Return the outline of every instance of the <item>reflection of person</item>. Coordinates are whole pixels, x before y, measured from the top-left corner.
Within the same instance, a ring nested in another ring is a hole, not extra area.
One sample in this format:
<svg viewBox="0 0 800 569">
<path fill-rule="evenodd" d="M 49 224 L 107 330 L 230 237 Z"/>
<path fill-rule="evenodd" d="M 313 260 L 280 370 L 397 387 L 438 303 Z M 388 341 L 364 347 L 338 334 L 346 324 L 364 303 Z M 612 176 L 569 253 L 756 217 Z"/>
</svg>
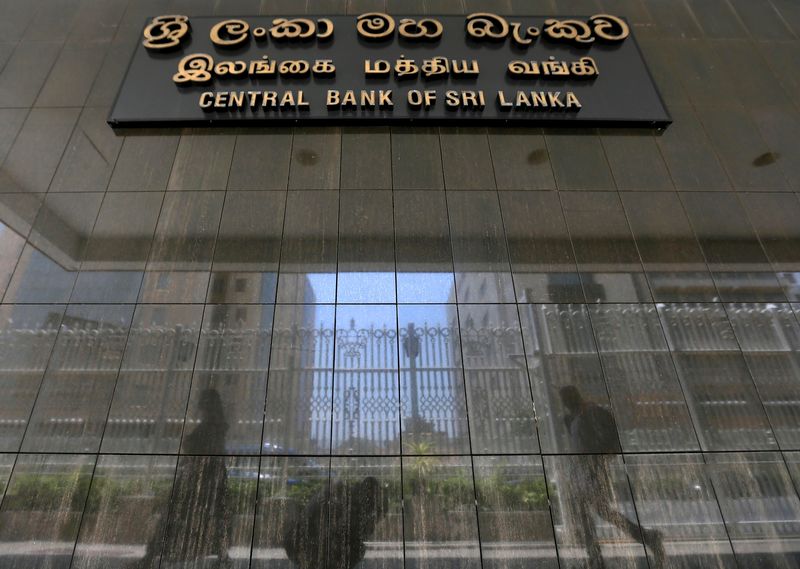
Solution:
<svg viewBox="0 0 800 569">
<path fill-rule="evenodd" d="M 204 456 L 200 457 L 183 457 L 180 461 L 173 494 L 176 498 L 164 547 L 162 567 L 168 567 L 169 563 L 205 559 L 210 556 L 215 557 L 217 564 L 202 565 L 206 567 L 228 567 L 231 563 L 228 555 L 229 541 L 228 528 L 230 521 L 226 492 L 227 474 L 225 459 L 220 456 Z M 208 387 L 201 392 L 199 402 L 200 423 L 184 438 L 183 453 L 189 455 L 222 455 L 225 451 L 225 439 L 228 427 L 221 398 L 217 390 Z M 161 536 L 159 531 L 153 538 L 158 541 L 149 543 L 147 553 L 140 567 L 150 567 L 158 552 Z"/>
<path fill-rule="evenodd" d="M 569 468 L 570 490 L 576 494 L 569 500 L 576 508 L 589 558 L 589 566 L 593 569 L 603 569 L 604 563 L 594 521 L 594 515 L 618 528 L 636 541 L 650 548 L 654 561 L 654 569 L 663 567 L 665 555 L 661 533 L 655 530 L 643 529 L 612 507 L 614 492 L 611 469 L 614 456 L 609 453 L 576 457 Z M 584 399 L 577 387 L 570 385 L 560 389 L 561 400 L 569 414 L 565 418 L 574 449 L 585 452 L 620 452 L 615 422 L 612 414 L 598 405 Z"/>
<path fill-rule="evenodd" d="M 380 485 L 374 477 L 368 477 L 359 482 L 349 483 L 338 481 L 313 495 L 305 507 L 287 511 L 284 527 L 283 543 L 288 557 L 298 569 L 317 569 L 327 556 L 327 568 L 332 569 L 352 569 L 363 559 L 366 551 L 365 541 L 372 536 L 378 523 L 385 513 L 387 506 L 382 498 Z M 330 532 L 325 521 L 326 513 L 330 522 Z"/>
</svg>

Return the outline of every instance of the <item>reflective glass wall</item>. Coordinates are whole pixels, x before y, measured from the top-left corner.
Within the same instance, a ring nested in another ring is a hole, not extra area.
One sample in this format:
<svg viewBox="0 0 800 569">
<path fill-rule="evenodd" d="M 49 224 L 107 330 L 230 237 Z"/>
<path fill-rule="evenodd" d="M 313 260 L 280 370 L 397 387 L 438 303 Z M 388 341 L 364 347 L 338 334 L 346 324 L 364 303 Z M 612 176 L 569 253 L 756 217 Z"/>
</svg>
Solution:
<svg viewBox="0 0 800 569">
<path fill-rule="evenodd" d="M 789 0 L 0 0 L 0 566 L 4 568 L 275 568 L 279 569 L 790 568 L 800 565 L 800 69 L 800 4 Z M 357 14 L 378 9 L 394 13 L 615 14 L 627 16 L 675 122 L 667 130 L 377 127 L 147 130 L 114 134 L 104 122 L 146 18 L 153 15 Z"/>
</svg>

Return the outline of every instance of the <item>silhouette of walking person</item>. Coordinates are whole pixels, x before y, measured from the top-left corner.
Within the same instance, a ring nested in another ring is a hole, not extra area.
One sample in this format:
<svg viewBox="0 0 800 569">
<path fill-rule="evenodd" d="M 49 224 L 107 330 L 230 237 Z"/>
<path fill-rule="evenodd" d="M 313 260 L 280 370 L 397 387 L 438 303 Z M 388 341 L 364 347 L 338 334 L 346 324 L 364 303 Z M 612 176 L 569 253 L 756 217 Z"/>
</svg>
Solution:
<svg viewBox="0 0 800 569">
<path fill-rule="evenodd" d="M 225 454 L 225 441 L 228 428 L 220 395 L 215 388 L 207 388 L 200 393 L 199 404 L 200 423 L 183 439 L 183 454 L 204 456 L 185 456 L 180 459 L 173 494 L 173 511 L 170 516 L 170 525 L 167 529 L 160 568 L 167 569 L 175 565 L 182 567 L 225 568 L 233 565 L 228 555 L 230 518 L 226 489 L 227 475 L 225 460 L 221 455 Z M 147 567 L 160 566 L 156 562 L 162 532 L 157 532 L 148 546 L 146 555 L 136 567 Z"/>
<path fill-rule="evenodd" d="M 642 529 L 611 505 L 614 492 L 611 469 L 614 456 L 610 454 L 597 454 L 578 457 L 571 465 L 569 473 L 570 486 L 577 494 L 571 501 L 575 503 L 581 523 L 591 569 L 604 569 L 605 565 L 594 522 L 594 515 L 613 525 L 641 544 L 649 547 L 653 555 L 654 569 L 660 569 L 664 566 L 665 552 L 661 533 L 655 530 Z M 570 385 L 560 389 L 561 400 L 568 413 L 565 417 L 565 423 L 569 432 L 573 448 L 581 452 L 618 453 L 620 449 L 614 417 L 609 411 L 598 405 L 584 399 L 577 387 Z"/>
<path fill-rule="evenodd" d="M 299 569 L 315 569 L 324 566 L 327 552 L 327 568 L 332 569 L 352 569 L 364 558 L 366 551 L 365 541 L 372 536 L 378 523 L 386 512 L 387 505 L 383 499 L 379 482 L 373 477 L 367 477 L 359 482 L 348 482 L 338 481 L 314 494 L 304 508 L 296 508 L 288 512 L 285 520 L 283 543 L 290 561 Z M 325 518 L 329 519 L 329 529 Z"/>
</svg>

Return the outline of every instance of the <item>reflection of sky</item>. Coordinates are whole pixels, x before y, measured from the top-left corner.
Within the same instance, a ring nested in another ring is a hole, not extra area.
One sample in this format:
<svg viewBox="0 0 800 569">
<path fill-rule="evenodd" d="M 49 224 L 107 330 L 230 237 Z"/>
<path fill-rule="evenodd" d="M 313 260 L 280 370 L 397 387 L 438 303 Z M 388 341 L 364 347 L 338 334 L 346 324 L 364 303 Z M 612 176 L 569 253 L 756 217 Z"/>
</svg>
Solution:
<svg viewBox="0 0 800 569">
<path fill-rule="evenodd" d="M 413 272 L 405 273 L 383 272 L 349 272 L 338 274 L 338 279 L 335 273 L 309 273 L 305 275 L 308 290 L 304 302 L 325 302 L 336 297 L 340 303 L 392 303 L 396 300 L 401 303 L 446 303 L 454 301 L 454 278 L 451 272 Z"/>
</svg>

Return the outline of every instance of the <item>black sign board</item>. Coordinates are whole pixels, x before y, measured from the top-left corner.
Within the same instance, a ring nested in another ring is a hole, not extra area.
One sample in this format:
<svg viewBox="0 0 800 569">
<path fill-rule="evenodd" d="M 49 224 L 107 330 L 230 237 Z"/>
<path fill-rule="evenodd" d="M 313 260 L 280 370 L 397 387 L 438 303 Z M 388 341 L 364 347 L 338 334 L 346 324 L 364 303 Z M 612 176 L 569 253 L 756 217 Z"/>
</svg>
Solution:
<svg viewBox="0 0 800 569">
<path fill-rule="evenodd" d="M 114 127 L 223 124 L 238 125 L 284 122 L 325 123 L 365 122 L 387 124 L 420 121 L 454 124 L 478 121 L 482 122 L 563 125 L 569 124 L 667 126 L 671 121 L 626 21 L 608 14 L 584 18 L 550 17 L 506 17 L 481 12 L 464 17 L 446 16 L 404 17 L 370 12 L 361 16 L 309 17 L 190 18 L 176 15 L 155 17 L 147 23 L 123 81 L 108 121 Z"/>
</svg>

